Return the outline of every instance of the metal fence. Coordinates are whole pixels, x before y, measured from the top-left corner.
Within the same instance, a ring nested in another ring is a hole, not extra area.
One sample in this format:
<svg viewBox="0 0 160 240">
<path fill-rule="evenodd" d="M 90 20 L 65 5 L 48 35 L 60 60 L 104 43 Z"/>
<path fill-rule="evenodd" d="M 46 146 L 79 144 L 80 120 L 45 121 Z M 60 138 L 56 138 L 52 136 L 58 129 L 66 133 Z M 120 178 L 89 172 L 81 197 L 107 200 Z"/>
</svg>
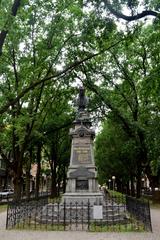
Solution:
<svg viewBox="0 0 160 240">
<path fill-rule="evenodd" d="M 130 214 L 131 215 L 144 224 L 146 229 L 150 229 L 148 230 L 152 231 L 151 219 L 150 212 L 150 208 L 149 201 L 145 200 L 141 200 L 133 198 L 129 196 L 126 196 L 126 206 L 127 210 Z"/>
<path fill-rule="evenodd" d="M 14 196 L 14 192 L 13 194 L 3 195 L 5 196 L 1 195 L 0 196 L 0 205 L 2 205 L 13 201 Z M 49 195 L 52 194 L 48 191 L 42 191 L 44 192 L 39 192 L 38 197 L 38 198 L 45 197 L 51 196 Z M 35 194 L 36 196 L 35 192 L 31 192 L 33 193 L 30 193 L 30 200 L 32 200 L 36 198 Z M 21 199 L 22 201 L 27 199 L 27 197 L 25 193 L 23 193 L 23 196 L 22 194 Z"/>
<path fill-rule="evenodd" d="M 8 205 L 6 227 L 8 229 L 16 229 L 59 230 L 76 230 L 99 231 L 151 231 L 151 223 L 149 205 L 138 201 L 135 199 L 123 196 L 119 197 L 107 196 L 107 199 L 102 203 L 97 205 L 93 204 L 89 201 L 79 202 L 73 202 L 57 201 L 49 198 L 45 198 L 37 200 L 26 201 L 22 201 L 18 203 L 10 202 Z"/>
</svg>

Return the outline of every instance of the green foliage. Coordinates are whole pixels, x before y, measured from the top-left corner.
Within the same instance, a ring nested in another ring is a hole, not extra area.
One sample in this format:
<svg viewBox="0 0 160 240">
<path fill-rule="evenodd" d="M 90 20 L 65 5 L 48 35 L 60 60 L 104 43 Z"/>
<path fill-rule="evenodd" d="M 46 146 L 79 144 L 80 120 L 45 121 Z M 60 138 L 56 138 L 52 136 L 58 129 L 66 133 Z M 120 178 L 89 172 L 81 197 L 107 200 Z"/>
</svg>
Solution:
<svg viewBox="0 0 160 240">
<path fill-rule="evenodd" d="M 136 166 L 135 162 L 137 151 L 137 149 L 136 144 L 134 140 L 129 138 L 128 137 L 124 132 L 120 125 L 117 124 L 109 120 L 103 124 L 103 128 L 102 130 L 98 135 L 95 143 L 96 147 L 95 152 L 96 164 L 98 168 L 100 182 L 103 183 L 113 176 L 113 175 L 122 180 L 125 184 L 127 180 L 129 180 L 130 174 L 135 175 L 136 173 Z"/>
</svg>

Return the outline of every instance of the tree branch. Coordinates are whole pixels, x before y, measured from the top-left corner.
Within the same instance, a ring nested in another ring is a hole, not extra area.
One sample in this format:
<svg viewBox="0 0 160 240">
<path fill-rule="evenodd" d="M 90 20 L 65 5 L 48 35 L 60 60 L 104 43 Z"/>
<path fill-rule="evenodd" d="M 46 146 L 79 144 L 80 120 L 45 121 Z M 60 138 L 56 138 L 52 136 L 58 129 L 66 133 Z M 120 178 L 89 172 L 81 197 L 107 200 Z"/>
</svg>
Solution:
<svg viewBox="0 0 160 240">
<path fill-rule="evenodd" d="M 90 55 L 78 61 L 76 61 L 65 68 L 65 69 L 50 76 L 45 76 L 44 78 L 31 83 L 28 87 L 24 88 L 18 96 L 13 99 L 12 99 L 5 104 L 5 105 L 0 108 L 0 114 L 2 114 L 6 111 L 7 111 L 10 106 L 15 104 L 18 101 L 27 93 L 31 90 L 32 90 L 39 85 L 44 82 L 45 83 L 51 79 L 60 78 L 66 74 L 66 73 L 70 72 L 77 67 L 91 59 L 104 53 L 113 47 L 114 47 L 121 42 L 125 40 L 123 39 L 122 39 L 117 42 L 113 44 L 107 48 L 99 52 L 94 54 L 90 54 Z"/>
<path fill-rule="evenodd" d="M 129 120 L 124 117 L 117 107 L 113 105 L 109 99 L 105 97 L 99 92 L 98 87 L 89 81 L 87 81 L 87 87 L 96 94 L 105 105 L 119 118 L 123 125 L 123 127 L 125 131 L 130 137 L 134 137 L 135 135 L 133 134 L 135 134 L 133 130 L 132 129 L 133 126 L 132 125 L 129 121 Z"/>
<path fill-rule="evenodd" d="M 3 29 L 0 34 L 0 57 L 2 54 L 2 50 L 6 37 L 8 33 L 8 30 L 5 30 Z M 18 9 L 20 6 L 21 0 L 15 0 L 12 6 L 11 13 L 11 15 L 15 17 L 17 13 Z"/>
<path fill-rule="evenodd" d="M 111 4 L 108 0 L 104 0 L 105 5 L 106 5 L 110 12 L 118 18 L 124 19 L 125 20 L 129 22 L 130 21 L 134 21 L 142 18 L 146 16 L 152 16 L 160 18 L 160 13 L 152 10 L 148 10 L 142 11 L 143 12 L 136 14 L 138 15 L 129 16 L 125 15 L 120 12 L 119 12 L 113 8 Z"/>
</svg>

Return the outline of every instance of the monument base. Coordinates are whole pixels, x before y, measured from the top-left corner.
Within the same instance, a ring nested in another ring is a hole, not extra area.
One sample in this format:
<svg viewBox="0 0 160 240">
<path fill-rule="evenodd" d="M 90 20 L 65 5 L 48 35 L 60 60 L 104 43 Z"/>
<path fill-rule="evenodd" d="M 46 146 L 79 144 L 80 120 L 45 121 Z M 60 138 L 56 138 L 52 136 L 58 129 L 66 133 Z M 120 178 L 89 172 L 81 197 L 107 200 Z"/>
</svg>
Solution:
<svg viewBox="0 0 160 240">
<path fill-rule="evenodd" d="M 64 201 L 68 204 L 70 204 L 72 202 L 73 204 L 77 203 L 78 204 L 82 204 L 83 201 L 83 204 L 88 204 L 88 201 L 90 205 L 102 205 L 104 201 L 104 197 L 102 193 L 100 192 L 91 192 L 93 193 L 85 192 L 76 192 L 74 193 L 64 193 L 62 197 L 62 202 L 64 202 Z"/>
</svg>

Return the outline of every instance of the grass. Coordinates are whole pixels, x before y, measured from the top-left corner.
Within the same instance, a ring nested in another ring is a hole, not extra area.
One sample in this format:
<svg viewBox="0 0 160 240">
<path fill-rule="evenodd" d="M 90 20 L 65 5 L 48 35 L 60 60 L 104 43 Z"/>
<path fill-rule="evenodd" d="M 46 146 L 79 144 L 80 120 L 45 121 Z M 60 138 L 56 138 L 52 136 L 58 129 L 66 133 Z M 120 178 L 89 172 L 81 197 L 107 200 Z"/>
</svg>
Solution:
<svg viewBox="0 0 160 240">
<path fill-rule="evenodd" d="M 90 231 L 93 232 L 143 232 L 145 231 L 144 227 L 145 226 L 141 224 L 141 225 L 134 223 L 136 224 L 131 223 L 133 224 L 117 224 L 113 225 L 109 226 L 111 225 L 102 224 L 100 225 L 96 223 L 92 223 L 90 226 Z"/>
<path fill-rule="evenodd" d="M 156 209 L 160 209 L 160 203 L 155 203 L 151 201 L 150 203 L 150 207 Z"/>
<path fill-rule="evenodd" d="M 62 224 L 39 224 L 31 222 L 32 223 L 21 223 L 17 224 L 14 228 L 16 230 L 25 230 L 34 231 L 32 230 L 37 231 L 35 230 L 42 231 L 64 231 L 64 225 Z"/>
<path fill-rule="evenodd" d="M 49 197 L 48 202 L 49 203 L 60 203 L 61 201 L 61 197 L 55 197 L 53 198 Z"/>
<path fill-rule="evenodd" d="M 61 224 L 57 225 L 56 223 L 56 225 L 54 224 L 55 225 L 49 224 L 39 224 L 41 225 L 36 224 L 36 225 L 33 223 L 27 224 L 20 223 L 18 224 L 13 228 L 16 230 L 21 230 L 36 231 L 64 231 L 64 226 Z"/>
<path fill-rule="evenodd" d="M 143 225 L 137 224 L 126 224 L 108 225 L 102 223 L 102 224 L 95 223 L 91 223 L 89 227 L 89 231 L 92 232 L 144 232 L 145 230 Z M 17 224 L 14 228 L 15 230 L 19 230 L 38 231 L 64 231 L 66 228 L 70 229 L 70 227 L 69 226 L 65 226 L 65 229 L 63 224 L 36 224 L 32 222 L 33 223 L 21 223 Z"/>
<path fill-rule="evenodd" d="M 7 204 L 4 204 L 0 205 L 0 213 L 3 212 L 7 211 Z"/>
</svg>

